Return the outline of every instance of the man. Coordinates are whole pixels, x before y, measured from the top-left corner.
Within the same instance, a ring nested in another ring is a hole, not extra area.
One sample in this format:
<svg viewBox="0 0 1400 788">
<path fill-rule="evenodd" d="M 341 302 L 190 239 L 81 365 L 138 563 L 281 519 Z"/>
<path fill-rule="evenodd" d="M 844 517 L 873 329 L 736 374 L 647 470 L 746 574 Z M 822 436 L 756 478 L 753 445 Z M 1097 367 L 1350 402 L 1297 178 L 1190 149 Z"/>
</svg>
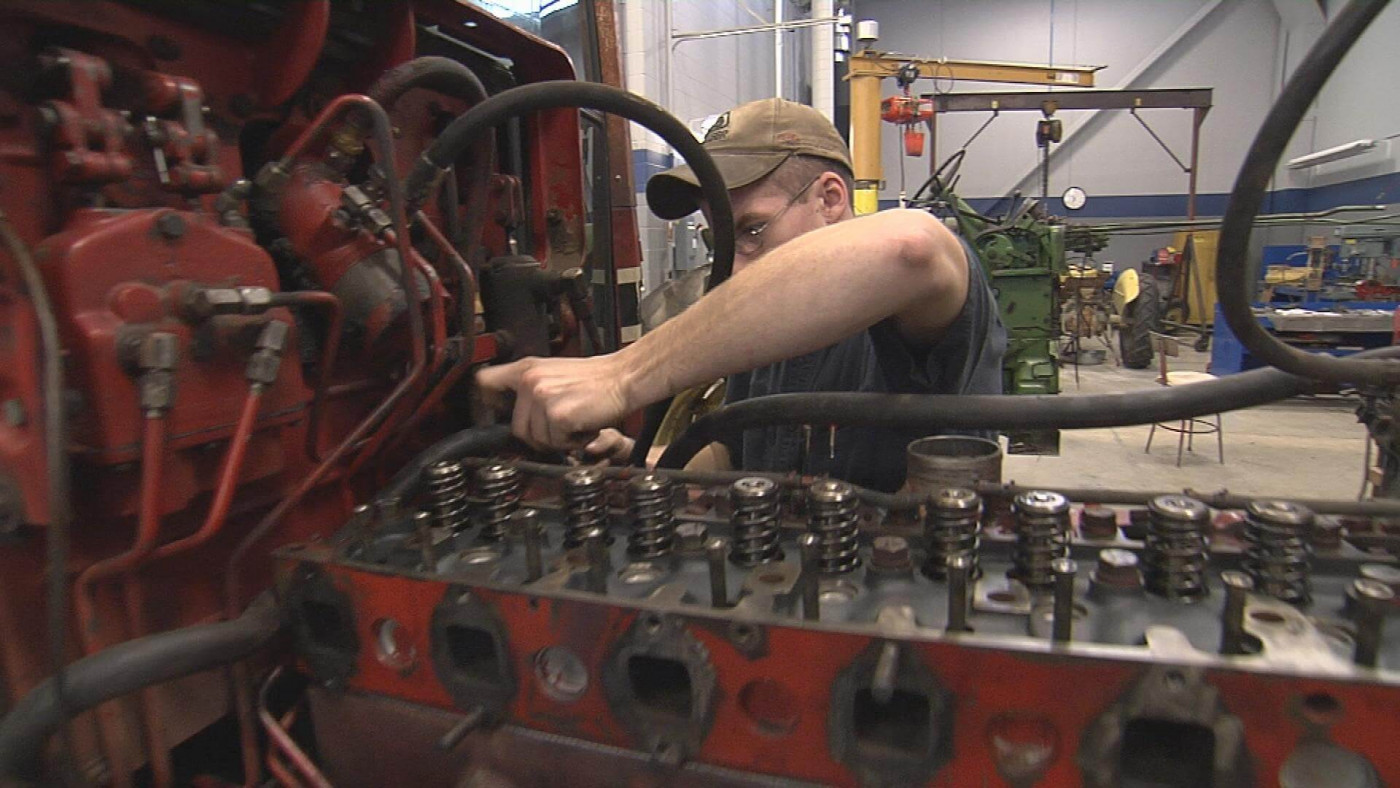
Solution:
<svg viewBox="0 0 1400 788">
<path fill-rule="evenodd" d="M 728 401 L 779 393 L 837 391 L 944 394 L 1000 393 L 1005 336 L 992 296 L 972 251 L 936 218 L 923 211 L 893 210 L 856 218 L 851 207 L 852 171 L 848 150 L 833 125 L 812 108 L 777 98 L 748 103 L 720 116 L 703 141 L 729 187 L 737 232 L 734 276 L 684 312 L 617 353 L 584 359 L 536 358 L 481 370 L 476 379 L 488 397 L 514 391 L 513 433 L 535 447 L 613 453 L 631 443 L 612 428 L 627 414 L 698 383 L 730 375 Z M 904 432 L 814 425 L 811 431 L 792 428 L 753 430 L 728 445 L 713 444 L 691 465 L 828 474 L 877 489 L 894 490 L 903 483 L 906 443 L 920 435 Z M 651 178 L 646 195 L 653 212 L 668 220 L 706 209 L 690 167 L 678 167 Z"/>
</svg>

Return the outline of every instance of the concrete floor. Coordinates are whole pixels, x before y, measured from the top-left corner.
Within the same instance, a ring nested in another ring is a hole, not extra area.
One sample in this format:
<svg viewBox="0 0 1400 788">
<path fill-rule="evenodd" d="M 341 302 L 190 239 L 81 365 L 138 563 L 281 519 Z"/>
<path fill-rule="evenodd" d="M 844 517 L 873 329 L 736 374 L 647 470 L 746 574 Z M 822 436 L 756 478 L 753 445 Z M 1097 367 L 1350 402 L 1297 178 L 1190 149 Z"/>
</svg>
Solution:
<svg viewBox="0 0 1400 788">
<path fill-rule="evenodd" d="M 1144 452 L 1149 426 L 1062 432 L 1059 457 L 1007 456 L 1004 465 L 1003 478 L 1018 484 L 1150 490 L 1229 490 L 1236 493 L 1265 496 L 1354 499 L 1361 488 L 1365 430 L 1355 419 L 1353 401 L 1334 397 L 1300 399 L 1223 414 L 1225 464 L 1218 463 L 1214 436 L 1197 436 L 1194 452 L 1185 452 L 1180 469 L 1176 467 L 1176 436 L 1158 429 L 1150 455 Z M 1061 371 L 1063 395 L 1102 393 L 1156 388 L 1156 367 L 1137 371 L 1115 366 L 1111 357 L 1102 365 L 1081 367 L 1077 388 L 1072 366 Z M 1171 359 L 1170 369 L 1204 371 L 1210 356 L 1182 347 L 1181 356 Z M 1096 342 L 1087 342 L 1085 348 L 1101 346 Z"/>
</svg>

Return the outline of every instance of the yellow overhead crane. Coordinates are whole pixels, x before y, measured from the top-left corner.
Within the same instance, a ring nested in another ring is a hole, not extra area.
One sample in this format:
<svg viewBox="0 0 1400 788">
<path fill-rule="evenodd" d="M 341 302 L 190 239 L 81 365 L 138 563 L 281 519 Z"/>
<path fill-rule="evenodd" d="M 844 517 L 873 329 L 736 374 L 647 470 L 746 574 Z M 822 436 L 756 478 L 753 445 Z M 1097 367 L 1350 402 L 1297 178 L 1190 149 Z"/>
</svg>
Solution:
<svg viewBox="0 0 1400 788">
<path fill-rule="evenodd" d="M 849 57 L 849 75 L 851 103 L 849 138 L 856 182 L 855 209 L 858 214 L 874 213 L 878 206 L 878 191 L 882 180 L 881 137 L 881 80 L 898 75 L 901 69 L 911 66 L 917 69 L 919 78 L 960 82 L 989 82 L 1086 88 L 1095 87 L 1094 74 L 1103 66 L 1064 66 L 1002 62 L 918 58 L 866 49 Z"/>
</svg>

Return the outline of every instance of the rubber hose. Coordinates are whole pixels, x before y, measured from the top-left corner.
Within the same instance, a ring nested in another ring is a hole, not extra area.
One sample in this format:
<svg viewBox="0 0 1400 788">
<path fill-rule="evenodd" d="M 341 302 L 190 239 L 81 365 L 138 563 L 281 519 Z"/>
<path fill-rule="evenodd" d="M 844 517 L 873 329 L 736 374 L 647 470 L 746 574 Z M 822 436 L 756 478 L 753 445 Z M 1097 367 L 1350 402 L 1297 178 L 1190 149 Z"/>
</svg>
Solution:
<svg viewBox="0 0 1400 788">
<path fill-rule="evenodd" d="M 946 430 L 973 430 L 1090 429 L 1174 421 L 1260 405 L 1313 391 L 1317 382 L 1268 367 L 1190 385 L 1096 395 L 933 395 L 850 393 L 785 394 L 761 397 L 732 404 L 698 419 L 661 457 L 658 468 L 681 468 L 708 443 L 757 426 L 814 424 L 927 430 L 928 434 Z M 1368 357 L 1400 357 L 1400 346 L 1358 353 Z"/>
<path fill-rule="evenodd" d="M 1218 300 L 1231 331 L 1250 352 L 1265 363 L 1294 374 L 1338 383 L 1388 385 L 1400 384 L 1400 362 L 1376 363 L 1303 351 L 1290 347 L 1269 334 L 1258 322 L 1251 308 L 1255 288 L 1248 257 L 1252 224 L 1281 157 L 1299 123 L 1342 58 L 1389 0 L 1352 0 L 1344 6 L 1295 70 L 1265 119 L 1248 152 L 1238 176 L 1221 225 L 1218 252 Z"/>
<path fill-rule="evenodd" d="M 510 119 L 549 109 L 584 108 L 612 113 L 637 123 L 656 133 L 680 153 L 697 175 L 702 193 L 709 206 L 715 239 L 715 256 L 711 276 L 712 287 L 718 285 L 731 275 L 734 255 L 734 224 L 728 193 L 721 175 L 702 145 L 684 124 L 659 106 L 638 96 L 606 85 L 575 81 L 547 81 L 520 86 L 501 92 L 474 107 L 453 121 L 424 153 L 406 179 L 410 199 L 419 202 L 429 193 L 435 180 L 486 131 Z"/>
<path fill-rule="evenodd" d="M 259 597 L 240 617 L 229 621 L 192 626 L 124 642 L 69 664 L 65 671 L 64 706 L 60 706 L 53 677 L 44 681 L 27 693 L 0 722 L 0 778 L 19 777 L 34 767 L 47 737 L 77 713 L 138 690 L 241 660 L 263 647 L 277 635 L 283 623 L 281 612 L 270 592 Z"/>
<path fill-rule="evenodd" d="M 496 425 L 486 427 L 466 429 L 448 436 L 432 445 L 408 462 L 378 494 L 377 499 L 395 498 L 404 499 L 418 483 L 423 472 L 433 464 L 466 456 L 494 452 L 505 446 L 511 440 L 510 425 Z"/>
<path fill-rule="evenodd" d="M 368 91 L 368 95 L 389 112 L 403 95 L 413 89 L 427 89 L 477 105 L 487 100 L 489 93 L 477 74 L 462 63 L 444 57 L 424 56 L 404 63 L 384 73 Z M 485 144 L 470 157 L 466 170 L 468 186 L 466 190 L 467 204 L 471 207 L 464 232 L 458 232 L 455 200 L 451 202 L 454 207 L 443 211 L 447 236 L 453 244 L 465 244 L 467 251 L 464 256 L 469 265 L 474 261 L 484 228 L 496 147 L 494 129 L 487 132 Z M 458 294 L 462 319 L 465 323 L 474 319 L 474 302 L 466 290 L 470 285 L 464 283 Z"/>
</svg>

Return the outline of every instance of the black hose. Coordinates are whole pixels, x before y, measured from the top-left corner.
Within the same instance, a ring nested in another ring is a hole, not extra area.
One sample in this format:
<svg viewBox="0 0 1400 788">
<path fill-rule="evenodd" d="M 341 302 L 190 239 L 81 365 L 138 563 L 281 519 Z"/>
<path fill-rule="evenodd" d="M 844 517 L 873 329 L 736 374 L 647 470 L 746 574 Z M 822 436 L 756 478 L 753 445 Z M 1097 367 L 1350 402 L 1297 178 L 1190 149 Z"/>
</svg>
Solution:
<svg viewBox="0 0 1400 788">
<path fill-rule="evenodd" d="M 24 696 L 0 722 L 0 783 L 34 766 L 47 737 L 74 715 L 112 699 L 149 687 L 241 660 L 271 642 L 282 626 L 281 612 L 269 592 L 256 600 L 240 617 L 229 621 L 188 627 L 124 642 L 70 664 L 66 672 L 64 705 L 59 705 L 54 678 L 47 679 Z"/>
<path fill-rule="evenodd" d="M 1166 387 L 1098 395 L 935 395 L 852 393 L 783 394 L 756 398 L 729 405 L 698 419 L 679 439 L 669 446 L 658 463 L 659 468 L 682 468 L 701 449 L 711 442 L 758 426 L 815 424 L 925 430 L 929 433 L 947 430 L 1091 429 L 1173 421 L 1266 404 L 1315 390 L 1315 382 L 1275 369 L 1258 369 L 1188 386 Z M 1400 356 L 1400 346 L 1357 354 L 1372 357 Z"/>
<path fill-rule="evenodd" d="M 378 494 L 378 499 L 396 498 L 403 499 L 413 490 L 425 470 L 437 462 L 456 459 L 473 454 L 482 454 L 494 452 L 507 445 L 511 438 L 509 425 L 495 425 L 478 428 L 471 428 L 457 432 L 435 443 L 408 462 Z"/>
<path fill-rule="evenodd" d="M 1221 225 L 1218 253 L 1218 299 L 1231 331 L 1251 353 L 1265 363 L 1294 374 L 1337 383 L 1385 385 L 1400 383 L 1400 363 L 1392 359 L 1382 363 L 1302 351 L 1287 345 L 1270 335 L 1258 322 L 1251 308 L 1254 286 L 1248 254 L 1253 219 L 1257 214 L 1280 159 L 1302 118 L 1342 58 L 1385 6 L 1389 0 L 1352 0 L 1344 6 L 1298 66 L 1271 109 L 1254 140 L 1239 173 Z"/>
<path fill-rule="evenodd" d="M 42 277 L 29 250 L 20 238 L 4 213 L 0 211 L 0 232 L 6 248 L 19 270 L 20 276 L 35 311 L 38 329 L 41 361 L 41 393 L 49 519 L 46 535 L 46 579 L 48 648 L 53 669 L 56 701 L 61 708 L 66 700 L 64 670 L 67 662 L 68 588 L 67 570 L 71 524 L 70 493 L 71 476 L 67 446 L 67 422 L 63 399 L 63 359 L 56 318 Z"/>
<path fill-rule="evenodd" d="M 389 112 L 403 95 L 413 89 L 427 89 L 477 105 L 485 101 L 489 95 L 482 81 L 468 66 L 445 57 L 425 56 L 407 62 L 384 73 L 368 91 L 368 95 Z M 470 208 L 465 229 L 459 227 L 458 209 L 459 205 L 454 182 L 444 192 L 443 214 L 445 233 L 454 245 L 466 247 L 465 258 L 469 265 L 476 259 L 475 251 L 481 243 L 489 200 L 490 180 L 494 167 L 496 145 L 495 130 L 486 131 L 483 145 L 472 151 L 466 169 L 467 182 L 466 197 Z M 464 324 L 474 319 L 474 293 L 469 292 L 471 282 L 462 282 L 457 289 L 465 332 L 471 329 Z"/>
<path fill-rule="evenodd" d="M 728 193 L 721 175 L 707 152 L 686 126 L 659 106 L 631 93 L 601 84 L 573 81 L 547 81 L 520 86 L 501 92 L 474 107 L 453 121 L 422 156 L 405 181 L 411 199 L 420 202 L 431 190 L 433 184 L 461 153 L 479 141 L 480 135 L 508 120 L 543 110 L 566 108 L 586 108 L 612 113 L 637 123 L 658 134 L 681 154 L 697 175 L 702 193 L 709 206 L 715 238 L 715 256 L 711 276 L 712 287 L 722 282 L 731 275 L 734 255 L 734 226 Z"/>
</svg>

